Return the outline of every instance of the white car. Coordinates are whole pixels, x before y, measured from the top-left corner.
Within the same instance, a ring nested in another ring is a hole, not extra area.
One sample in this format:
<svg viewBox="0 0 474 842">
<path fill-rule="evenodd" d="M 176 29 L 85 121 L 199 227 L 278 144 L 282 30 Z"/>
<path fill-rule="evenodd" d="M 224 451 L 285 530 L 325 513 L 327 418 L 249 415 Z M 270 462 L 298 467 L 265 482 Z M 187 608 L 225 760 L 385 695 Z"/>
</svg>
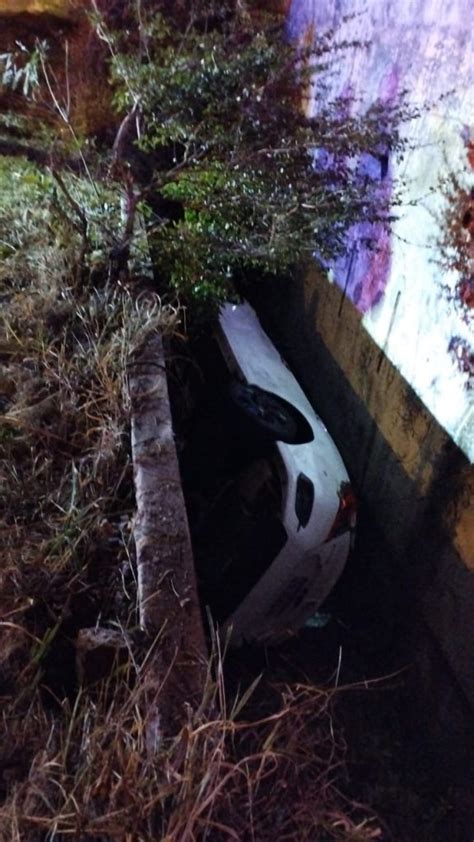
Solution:
<svg viewBox="0 0 474 842">
<path fill-rule="evenodd" d="M 252 442 L 230 480 L 224 483 L 207 515 L 207 524 L 212 523 L 211 536 L 206 547 L 207 569 L 224 635 L 229 635 L 232 646 L 254 641 L 276 643 L 298 629 L 313 615 L 332 589 L 345 566 L 355 525 L 355 499 L 345 467 L 334 443 L 295 378 L 262 328 L 254 310 L 248 303 L 236 305 L 228 303 L 221 308 L 217 341 L 232 377 L 228 391 L 233 426 L 242 440 Z"/>
</svg>

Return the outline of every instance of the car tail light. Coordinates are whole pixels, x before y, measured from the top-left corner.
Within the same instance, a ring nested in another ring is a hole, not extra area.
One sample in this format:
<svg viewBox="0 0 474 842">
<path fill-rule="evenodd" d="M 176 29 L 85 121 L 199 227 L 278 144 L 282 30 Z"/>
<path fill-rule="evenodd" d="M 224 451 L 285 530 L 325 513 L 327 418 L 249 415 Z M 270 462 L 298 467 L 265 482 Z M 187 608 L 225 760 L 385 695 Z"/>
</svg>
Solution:
<svg viewBox="0 0 474 842">
<path fill-rule="evenodd" d="M 295 510 L 298 520 L 298 531 L 301 527 L 305 528 L 311 516 L 314 500 L 314 487 L 312 482 L 304 473 L 300 473 L 297 482 L 295 500 Z"/>
<path fill-rule="evenodd" d="M 339 501 L 339 505 L 337 514 L 325 542 L 327 542 L 340 535 L 353 529 L 356 521 L 356 498 L 350 483 L 348 482 L 342 482 L 338 491 Z"/>
</svg>

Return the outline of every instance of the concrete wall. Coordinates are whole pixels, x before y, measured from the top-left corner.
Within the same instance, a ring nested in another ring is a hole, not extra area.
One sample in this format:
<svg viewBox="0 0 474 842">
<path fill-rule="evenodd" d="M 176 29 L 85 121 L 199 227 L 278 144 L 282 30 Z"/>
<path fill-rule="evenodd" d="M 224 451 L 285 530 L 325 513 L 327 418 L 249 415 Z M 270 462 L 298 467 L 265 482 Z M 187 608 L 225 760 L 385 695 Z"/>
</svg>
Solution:
<svg viewBox="0 0 474 842">
<path fill-rule="evenodd" d="M 295 43 L 310 43 L 324 29 L 335 28 L 339 36 L 369 43 L 366 48 L 343 52 L 330 82 L 330 95 L 354 94 L 354 109 L 362 109 L 374 101 L 391 102 L 406 88 L 408 103 L 422 108 L 421 116 L 403 129 L 411 145 L 402 161 L 388 161 L 387 190 L 404 180 L 399 218 L 389 235 L 380 231 L 379 250 L 369 254 L 363 247 L 357 226 L 349 232 L 346 254 L 330 268 L 334 284 L 311 269 L 280 289 L 270 313 L 284 350 L 309 396 L 336 441 L 358 490 L 369 524 L 380 530 L 385 546 L 371 573 L 376 578 L 380 562 L 386 566 L 380 600 L 389 602 L 395 589 L 400 591 L 393 609 L 406 614 L 398 628 L 405 639 L 406 660 L 414 659 L 412 706 L 446 769 L 454 767 L 456 758 L 474 759 L 472 727 L 474 703 L 474 472 L 474 393 L 471 370 L 452 354 L 453 338 L 460 336 L 472 355 L 474 343 L 474 309 L 470 302 L 461 309 L 445 289 L 457 290 L 459 270 L 443 266 L 441 244 L 449 228 L 441 181 L 453 171 L 467 192 L 474 183 L 472 148 L 474 144 L 472 30 L 465 22 L 472 16 L 469 0 L 409 0 L 292 0 L 288 13 L 288 30 Z M 305 106 L 310 114 L 318 107 L 311 96 Z"/>
<path fill-rule="evenodd" d="M 403 636 L 404 661 L 416 663 L 413 673 L 413 711 L 447 764 L 451 753 L 451 767 L 464 757 L 467 763 L 474 755 L 474 744 L 469 742 L 474 702 L 474 472 L 466 457 L 445 432 L 364 327 L 361 314 L 337 286 L 311 268 L 289 282 L 272 287 L 272 296 L 262 296 L 263 311 L 281 350 L 294 369 L 302 385 L 337 443 L 356 487 L 367 519 L 381 533 L 384 549 L 372 563 L 374 579 L 381 576 L 380 564 L 384 566 L 383 585 L 378 591 L 381 602 L 386 602 L 388 612 L 394 603 L 393 590 L 399 589 L 395 609 L 401 613 L 397 633 Z"/>
<path fill-rule="evenodd" d="M 459 300 L 460 278 L 469 290 L 474 290 L 472 267 L 464 273 L 453 267 L 453 232 L 449 219 L 445 180 L 453 172 L 467 194 L 474 185 L 474 66 L 473 59 L 474 29 L 465 23 L 473 15 L 470 0 L 409 0 L 292 0 L 288 16 L 288 29 L 295 42 L 310 42 L 322 31 L 335 27 L 337 38 L 365 42 L 366 46 L 341 52 L 329 82 L 329 96 L 353 95 L 352 111 L 361 112 L 374 101 L 389 104 L 397 101 L 404 89 L 406 104 L 420 110 L 420 117 L 402 125 L 402 133 L 410 143 L 401 160 L 390 154 L 386 173 L 381 180 L 386 197 L 398 194 L 401 202 L 395 209 L 398 218 L 390 232 L 375 231 L 380 248 L 372 253 L 362 244 L 368 226 L 356 226 L 348 234 L 347 253 L 331 267 L 337 282 L 363 315 L 364 326 L 441 424 L 474 462 L 474 294 Z M 467 251 L 470 236 L 466 230 L 454 241 Z M 357 162 L 377 174 L 377 162 L 363 159 Z M 317 110 L 317 101 L 311 95 L 305 107 L 310 114 Z M 451 262 L 446 259 L 445 246 L 449 241 Z M 459 229 L 467 206 L 459 211 Z"/>
</svg>

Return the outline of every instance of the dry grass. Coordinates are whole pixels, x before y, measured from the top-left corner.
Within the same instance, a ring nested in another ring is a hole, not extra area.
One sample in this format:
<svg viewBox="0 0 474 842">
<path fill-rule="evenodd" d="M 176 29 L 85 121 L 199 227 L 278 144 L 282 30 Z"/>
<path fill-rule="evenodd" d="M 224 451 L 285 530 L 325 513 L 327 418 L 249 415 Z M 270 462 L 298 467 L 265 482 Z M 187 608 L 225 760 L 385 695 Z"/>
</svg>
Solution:
<svg viewBox="0 0 474 842">
<path fill-rule="evenodd" d="M 199 709 L 188 709 L 188 721 L 178 735 L 161 744 L 158 753 L 150 753 L 146 740 L 149 650 L 144 649 L 136 629 L 134 562 L 131 527 L 134 505 L 128 429 L 129 413 L 124 363 L 145 329 L 174 330 L 179 316 L 149 292 L 137 295 L 135 286 L 111 284 L 91 263 L 77 267 L 84 257 L 79 233 L 58 206 L 52 182 L 29 166 L 5 161 L 0 176 L 1 319 L 0 326 L 0 467 L 1 489 L 0 648 L 0 840 L 45 840 L 216 840 L 312 840 L 371 840 L 381 836 L 376 822 L 362 809 L 347 801 L 338 790 L 345 748 L 331 716 L 333 692 L 306 686 L 280 687 L 264 704 L 252 702 L 252 692 L 230 702 L 226 695 L 220 657 L 210 664 L 208 686 Z M 126 630 L 135 642 L 127 662 L 94 687 L 80 686 L 75 663 L 75 640 L 80 627 L 98 625 Z"/>
<path fill-rule="evenodd" d="M 332 692 L 302 685 L 276 688 L 272 709 L 258 718 L 242 719 L 242 709 L 250 704 L 247 694 L 227 709 L 221 669 L 215 682 L 210 677 L 204 702 L 197 711 L 188 710 L 188 722 L 177 736 L 162 745 L 157 755 L 148 753 L 146 738 L 146 672 L 134 660 L 92 692 L 80 691 L 73 701 L 62 700 L 60 714 L 48 714 L 38 698 L 28 716 L 33 749 L 27 778 L 13 788 L 0 813 L 5 839 L 20 840 L 64 839 L 107 840 L 159 840 L 190 842 L 197 840 L 252 840 L 258 842 L 269 840 L 341 840 L 359 842 L 381 838 L 381 830 L 365 811 L 343 798 L 337 787 L 344 750 L 332 721 Z M 24 722 L 17 724 L 24 740 Z"/>
<path fill-rule="evenodd" d="M 65 216 L 60 221 L 50 180 L 16 162 L 13 176 L 0 173 L 3 190 L 0 236 L 5 253 L 0 274 L 2 307 L 0 321 L 0 390 L 3 412 L 0 418 L 2 533 L 3 543 L 2 598 L 10 600 L 7 615 L 37 614 L 40 601 L 56 623 L 55 602 L 66 612 L 71 598 L 87 588 L 87 569 L 94 557 L 116 556 L 118 544 L 128 547 L 129 522 L 133 507 L 128 429 L 128 402 L 125 378 L 126 358 L 145 329 L 171 329 L 177 320 L 176 310 L 161 307 L 159 299 L 151 294 L 137 296 L 127 286 L 112 286 L 99 276 L 100 285 L 86 285 L 77 281 L 77 257 L 81 249 L 80 238 Z M 43 633 L 42 621 L 29 629 L 37 637 Z"/>
</svg>

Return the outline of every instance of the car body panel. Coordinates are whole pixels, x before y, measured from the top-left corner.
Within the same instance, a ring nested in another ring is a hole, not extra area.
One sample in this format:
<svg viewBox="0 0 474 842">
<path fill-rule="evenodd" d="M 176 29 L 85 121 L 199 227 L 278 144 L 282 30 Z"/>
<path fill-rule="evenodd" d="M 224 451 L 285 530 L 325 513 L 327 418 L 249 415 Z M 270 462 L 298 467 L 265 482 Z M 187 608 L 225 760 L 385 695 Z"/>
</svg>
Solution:
<svg viewBox="0 0 474 842">
<path fill-rule="evenodd" d="M 245 640 L 278 640 L 287 630 L 297 629 L 319 606 L 327 596 L 343 570 L 350 548 L 350 532 L 327 540 L 339 508 L 341 487 L 349 481 L 343 461 L 325 426 L 312 407 L 296 379 L 263 329 L 253 308 L 248 303 L 226 304 L 221 309 L 218 341 L 230 369 L 242 379 L 282 398 L 293 405 L 304 417 L 310 425 L 314 436 L 313 440 L 302 444 L 274 443 L 279 455 L 279 469 L 284 490 L 282 519 L 288 538 L 286 544 L 262 577 L 227 621 L 227 627 L 232 627 L 231 643 L 238 644 Z M 314 487 L 314 502 L 307 524 L 303 527 L 299 521 L 295 507 L 297 480 L 301 473 L 310 479 Z"/>
</svg>

